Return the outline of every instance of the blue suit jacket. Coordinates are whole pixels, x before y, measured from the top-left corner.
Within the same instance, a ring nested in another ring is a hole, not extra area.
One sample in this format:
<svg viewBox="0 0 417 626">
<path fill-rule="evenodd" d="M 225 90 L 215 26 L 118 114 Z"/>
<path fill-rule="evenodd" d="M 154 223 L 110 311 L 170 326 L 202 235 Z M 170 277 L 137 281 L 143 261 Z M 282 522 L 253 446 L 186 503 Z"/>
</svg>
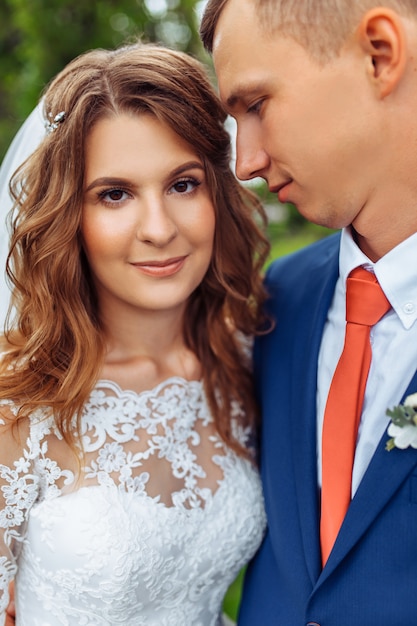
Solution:
<svg viewBox="0 0 417 626">
<path fill-rule="evenodd" d="M 261 457 L 260 461 L 269 527 L 265 540 L 250 566 L 246 577 L 238 626 L 303 626 L 310 623 L 328 626 L 417 626 L 417 449 L 385 451 L 387 435 L 383 437 L 351 504 L 333 550 L 325 567 L 321 569 L 319 537 L 319 494 L 317 486 L 316 415 L 317 362 L 322 333 L 338 276 L 338 258 L 340 237 L 337 233 L 293 255 L 276 261 L 268 271 L 267 284 L 271 296 L 269 308 L 277 323 L 274 332 L 261 338 L 255 344 L 255 372 L 262 412 Z M 417 391 L 417 373 L 413 377 L 406 395 Z"/>
</svg>

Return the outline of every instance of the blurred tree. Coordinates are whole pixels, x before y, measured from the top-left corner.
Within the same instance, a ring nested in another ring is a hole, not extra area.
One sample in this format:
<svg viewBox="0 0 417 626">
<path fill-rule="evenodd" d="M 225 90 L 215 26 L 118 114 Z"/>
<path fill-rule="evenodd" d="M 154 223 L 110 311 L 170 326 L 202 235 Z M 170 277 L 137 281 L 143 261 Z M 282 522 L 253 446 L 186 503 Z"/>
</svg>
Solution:
<svg viewBox="0 0 417 626">
<path fill-rule="evenodd" d="M 36 103 L 45 85 L 67 63 L 77 55 L 89 49 L 99 47 L 111 48 L 139 36 L 145 41 L 157 41 L 188 52 L 206 60 L 198 34 L 198 11 L 204 3 L 196 0 L 4 0 L 0 5 L 0 162 L 17 129 Z"/>
</svg>

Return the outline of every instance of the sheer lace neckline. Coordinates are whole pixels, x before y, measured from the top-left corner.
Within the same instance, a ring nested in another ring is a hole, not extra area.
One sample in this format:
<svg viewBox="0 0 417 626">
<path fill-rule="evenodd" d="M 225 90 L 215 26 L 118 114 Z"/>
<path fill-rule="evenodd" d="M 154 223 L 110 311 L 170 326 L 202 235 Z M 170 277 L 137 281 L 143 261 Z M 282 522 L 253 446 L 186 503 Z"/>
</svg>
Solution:
<svg viewBox="0 0 417 626">
<path fill-rule="evenodd" d="M 186 379 L 185 377 L 178 375 L 174 375 L 169 377 L 149 388 L 139 391 L 121 385 L 115 381 L 105 377 L 99 378 L 95 386 L 95 389 L 108 388 L 114 391 L 118 397 L 127 396 L 140 398 L 147 395 L 156 395 L 164 388 L 170 385 L 175 384 L 186 386 L 194 386 L 197 388 L 203 388 L 204 384 L 202 379 Z"/>
<path fill-rule="evenodd" d="M 84 408 L 80 423 L 80 433 L 84 455 L 81 472 L 77 470 L 74 458 L 69 454 L 51 416 L 47 417 L 43 410 L 32 415 L 27 454 L 36 461 L 43 474 L 41 497 L 47 499 L 55 495 L 66 495 L 83 487 L 102 486 L 115 488 L 122 493 L 130 493 L 169 507 L 185 510 L 205 508 L 221 485 L 226 475 L 236 464 L 236 455 L 225 444 L 218 434 L 208 406 L 202 381 L 173 376 L 142 392 L 122 388 L 119 384 L 111 380 L 99 379 Z M 241 426 L 242 410 L 237 404 L 232 409 L 231 419 L 236 437 L 245 446 L 249 435 L 248 430 Z"/>
</svg>

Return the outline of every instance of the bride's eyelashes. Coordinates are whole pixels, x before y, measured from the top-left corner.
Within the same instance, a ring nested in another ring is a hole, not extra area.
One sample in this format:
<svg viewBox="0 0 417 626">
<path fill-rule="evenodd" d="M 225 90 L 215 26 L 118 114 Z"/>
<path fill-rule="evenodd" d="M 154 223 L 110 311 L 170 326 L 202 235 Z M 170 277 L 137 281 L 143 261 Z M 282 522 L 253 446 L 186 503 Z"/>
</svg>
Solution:
<svg viewBox="0 0 417 626">
<path fill-rule="evenodd" d="M 107 206 L 112 207 L 116 207 L 124 203 L 125 201 L 134 197 L 133 192 L 123 187 L 115 186 L 116 187 L 106 188 L 97 192 L 97 197 L 98 201 Z M 176 194 L 184 196 L 190 196 L 194 194 L 203 181 L 195 176 L 188 176 L 177 180 L 169 186 L 167 193 L 170 194 Z"/>
</svg>

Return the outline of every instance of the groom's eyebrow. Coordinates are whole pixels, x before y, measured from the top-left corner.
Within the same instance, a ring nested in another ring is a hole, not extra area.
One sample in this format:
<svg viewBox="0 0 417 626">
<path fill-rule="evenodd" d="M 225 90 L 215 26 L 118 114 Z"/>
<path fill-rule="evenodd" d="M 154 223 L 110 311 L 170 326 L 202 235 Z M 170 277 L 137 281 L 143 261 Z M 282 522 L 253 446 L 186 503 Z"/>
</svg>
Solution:
<svg viewBox="0 0 417 626">
<path fill-rule="evenodd" d="M 237 85 L 226 99 L 225 104 L 226 108 L 232 110 L 238 106 L 238 105 L 247 103 L 251 99 L 265 93 L 266 89 L 266 84 L 257 80 L 256 83 L 250 84 L 246 83 L 241 85 Z"/>
</svg>

